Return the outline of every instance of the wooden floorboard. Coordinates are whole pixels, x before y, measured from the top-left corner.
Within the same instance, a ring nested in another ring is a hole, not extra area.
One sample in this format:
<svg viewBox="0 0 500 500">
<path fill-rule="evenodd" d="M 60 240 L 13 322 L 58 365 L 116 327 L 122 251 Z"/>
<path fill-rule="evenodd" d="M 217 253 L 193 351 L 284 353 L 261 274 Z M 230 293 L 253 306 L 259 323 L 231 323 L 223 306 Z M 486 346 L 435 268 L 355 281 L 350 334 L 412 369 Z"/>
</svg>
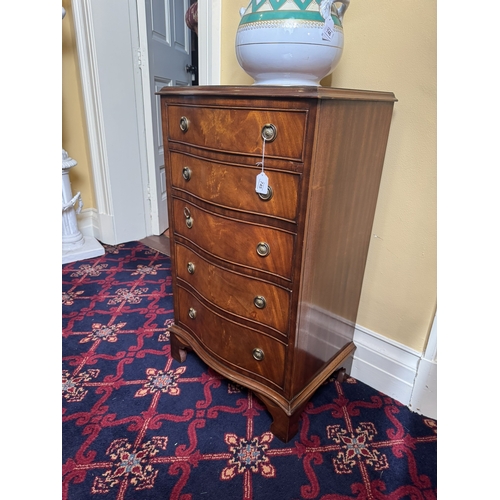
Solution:
<svg viewBox="0 0 500 500">
<path fill-rule="evenodd" d="M 140 242 L 147 246 L 168 256 L 170 256 L 170 241 L 168 235 L 164 233 L 160 236 L 152 235 L 140 240 Z"/>
</svg>

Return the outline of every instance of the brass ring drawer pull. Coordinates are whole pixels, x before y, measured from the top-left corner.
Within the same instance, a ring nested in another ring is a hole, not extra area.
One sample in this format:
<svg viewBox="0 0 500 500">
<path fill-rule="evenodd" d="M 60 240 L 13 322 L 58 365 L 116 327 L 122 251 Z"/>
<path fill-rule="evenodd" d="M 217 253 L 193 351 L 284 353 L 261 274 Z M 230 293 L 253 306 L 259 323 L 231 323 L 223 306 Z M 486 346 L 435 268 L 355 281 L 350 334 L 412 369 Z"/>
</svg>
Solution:
<svg viewBox="0 0 500 500">
<path fill-rule="evenodd" d="M 192 171 L 191 170 L 189 167 L 185 166 L 182 170 L 182 175 L 185 181 L 189 181 L 191 178 Z"/>
<path fill-rule="evenodd" d="M 256 296 L 253 301 L 256 308 L 260 309 L 264 309 L 266 306 L 266 301 L 265 297 L 261 296 Z"/>
<path fill-rule="evenodd" d="M 180 128 L 183 132 L 187 132 L 187 131 L 189 127 L 189 120 L 184 116 L 183 115 L 180 119 L 180 123 L 179 121 Z"/>
<path fill-rule="evenodd" d="M 277 135 L 277 129 L 275 125 L 269 123 L 264 125 L 262 129 L 261 134 L 262 137 L 265 141 L 270 142 L 274 141 Z"/>
<path fill-rule="evenodd" d="M 191 216 L 190 211 L 186 206 L 184 209 L 184 215 L 186 219 L 186 226 L 190 229 L 192 228 L 194 221 L 192 217 Z"/>
<path fill-rule="evenodd" d="M 252 352 L 253 358 L 258 361 L 262 361 L 264 358 L 264 354 L 263 350 L 259 348 L 255 348 Z"/>
<path fill-rule="evenodd" d="M 196 310 L 193 308 L 189 308 L 188 314 L 191 319 L 195 319 L 196 317 Z"/>
<path fill-rule="evenodd" d="M 273 190 L 271 186 L 268 186 L 266 194 L 258 193 L 259 198 L 264 201 L 269 201 L 273 196 Z"/>
<path fill-rule="evenodd" d="M 268 243 L 264 242 L 261 242 L 257 245 L 256 250 L 258 255 L 262 257 L 269 255 L 270 251 L 270 247 Z"/>
<path fill-rule="evenodd" d="M 189 274 L 194 274 L 195 270 L 195 266 L 194 263 L 190 262 L 187 265 L 187 270 Z"/>
</svg>

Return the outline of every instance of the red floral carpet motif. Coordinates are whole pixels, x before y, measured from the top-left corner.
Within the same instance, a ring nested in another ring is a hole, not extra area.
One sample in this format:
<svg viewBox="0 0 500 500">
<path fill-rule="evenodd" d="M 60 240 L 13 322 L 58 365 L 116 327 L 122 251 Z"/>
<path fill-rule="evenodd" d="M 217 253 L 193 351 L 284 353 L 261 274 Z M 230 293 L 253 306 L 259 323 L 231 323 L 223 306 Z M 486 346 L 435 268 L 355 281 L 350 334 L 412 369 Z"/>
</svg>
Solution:
<svg viewBox="0 0 500 500">
<path fill-rule="evenodd" d="M 70 500 L 93 499 L 168 499 L 191 500 L 227 499 L 414 500 L 437 499 L 436 458 L 437 422 L 414 413 L 393 399 L 352 378 L 340 384 L 332 378 L 318 389 L 303 413 L 298 434 L 288 443 L 282 443 L 268 431 L 272 420 L 264 407 L 252 393 L 214 373 L 191 352 L 182 365 L 170 357 L 168 326 L 173 322 L 173 305 L 169 258 L 137 242 L 106 247 L 106 254 L 97 258 L 64 265 L 62 298 L 63 318 L 62 416 L 63 454 L 62 498 Z"/>
</svg>

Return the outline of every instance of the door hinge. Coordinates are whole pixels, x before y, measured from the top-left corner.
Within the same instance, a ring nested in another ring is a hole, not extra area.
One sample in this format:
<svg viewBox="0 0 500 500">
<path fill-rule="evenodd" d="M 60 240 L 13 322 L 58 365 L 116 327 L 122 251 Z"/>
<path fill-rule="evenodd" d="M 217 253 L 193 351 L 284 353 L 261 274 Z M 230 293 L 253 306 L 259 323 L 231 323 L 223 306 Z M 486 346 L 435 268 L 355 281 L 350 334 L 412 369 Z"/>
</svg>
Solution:
<svg viewBox="0 0 500 500">
<path fill-rule="evenodd" d="M 150 223 L 153 223 L 153 212 L 152 201 L 150 185 L 148 182 L 147 191 L 147 197 L 149 209 L 149 215 Z"/>
<path fill-rule="evenodd" d="M 140 47 L 137 51 L 137 55 L 138 67 L 142 69 L 143 68 L 145 67 L 145 54 L 143 49 L 141 48 Z"/>
</svg>

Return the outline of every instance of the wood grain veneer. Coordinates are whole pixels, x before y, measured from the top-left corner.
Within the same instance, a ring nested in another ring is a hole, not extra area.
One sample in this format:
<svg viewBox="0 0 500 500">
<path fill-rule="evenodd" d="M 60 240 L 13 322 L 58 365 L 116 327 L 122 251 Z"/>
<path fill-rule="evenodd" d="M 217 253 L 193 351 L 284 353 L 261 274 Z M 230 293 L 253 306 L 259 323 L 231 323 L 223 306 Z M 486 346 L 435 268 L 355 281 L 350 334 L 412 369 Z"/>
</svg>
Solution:
<svg viewBox="0 0 500 500">
<path fill-rule="evenodd" d="M 204 86 L 187 88 L 169 87 L 160 90 L 169 210 L 174 294 L 174 325 L 170 328 L 172 356 L 181 363 L 185 358 L 187 349 L 192 349 L 214 370 L 257 393 L 273 417 L 272 432 L 286 442 L 296 433 L 301 412 L 314 392 L 333 372 L 343 366 L 349 369 L 355 348 L 352 341 L 393 107 L 396 100 L 393 93 L 310 87 Z M 274 196 L 265 202 L 253 191 L 262 155 L 262 126 L 271 123 L 278 129 L 276 139 L 265 144 L 265 165 Z M 264 241 L 271 247 L 268 256 L 258 256 L 255 246 Z M 255 307 L 254 298 L 265 297 L 265 308 Z M 182 131 L 180 126 L 181 117 L 186 117 L 189 129 Z M 183 167 L 190 167 L 190 179 L 182 176 Z"/>
</svg>

